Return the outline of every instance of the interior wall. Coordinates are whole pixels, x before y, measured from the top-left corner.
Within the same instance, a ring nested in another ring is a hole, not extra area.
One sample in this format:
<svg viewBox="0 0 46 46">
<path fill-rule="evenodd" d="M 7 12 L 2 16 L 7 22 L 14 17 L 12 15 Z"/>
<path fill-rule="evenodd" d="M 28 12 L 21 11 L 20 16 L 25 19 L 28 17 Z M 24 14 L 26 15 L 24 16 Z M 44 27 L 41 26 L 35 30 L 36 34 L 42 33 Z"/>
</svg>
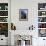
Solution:
<svg viewBox="0 0 46 46">
<path fill-rule="evenodd" d="M 44 1 L 40 0 L 39 1 L 37 0 L 18 0 L 20 1 L 16 0 L 11 0 L 11 14 L 12 18 L 11 16 L 11 22 L 15 24 L 13 25 L 15 25 L 17 30 L 25 30 L 29 29 L 29 26 L 34 25 L 37 30 L 38 24 L 37 26 L 38 20 L 37 16 L 38 14 L 38 3 L 43 2 L 45 3 L 46 0 L 45 1 L 43 0 Z M 19 21 L 19 9 L 28 9 L 28 21 Z"/>
<path fill-rule="evenodd" d="M 36 1 L 28 0 L 18 0 L 20 1 L 16 0 L 12 0 L 14 1 L 11 1 L 11 17 L 12 15 L 11 19 L 12 21 L 11 22 L 15 24 L 17 30 L 25 30 L 29 29 L 29 26 L 34 25 L 36 28 L 37 26 L 36 27 L 37 23 L 36 25 L 37 21 L 37 2 Z M 28 21 L 19 21 L 19 9 L 28 9 Z"/>
<path fill-rule="evenodd" d="M 38 25 L 38 17 L 37 19 L 38 15 L 38 3 L 46 3 L 46 0 L 11 0 L 11 22 L 15 24 L 13 25 L 15 25 L 17 30 L 16 31 L 18 30 L 19 33 L 19 30 L 28 30 L 29 28 L 29 26 L 34 25 L 35 29 L 34 31 L 37 33 L 33 33 L 34 35 L 32 36 L 38 36 L 38 29 L 37 31 Z M 28 21 L 19 21 L 19 9 L 23 9 L 21 8 L 26 9 L 28 9 Z M 43 38 L 34 37 L 32 40 L 33 44 L 32 42 L 33 46 L 44 46 L 43 39 Z M 40 40 L 41 40 L 41 41 L 40 42 Z"/>
</svg>

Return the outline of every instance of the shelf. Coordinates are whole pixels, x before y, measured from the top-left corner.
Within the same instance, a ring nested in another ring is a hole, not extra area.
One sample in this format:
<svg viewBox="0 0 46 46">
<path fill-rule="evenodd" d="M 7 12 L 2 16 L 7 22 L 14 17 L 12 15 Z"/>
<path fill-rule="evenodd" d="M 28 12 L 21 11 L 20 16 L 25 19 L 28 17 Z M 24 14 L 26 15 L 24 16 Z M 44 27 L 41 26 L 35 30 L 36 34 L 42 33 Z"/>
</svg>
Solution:
<svg viewBox="0 0 46 46">
<path fill-rule="evenodd" d="M 46 23 L 46 22 L 37 22 L 40 23 Z"/>
<path fill-rule="evenodd" d="M 46 37 L 46 3 L 39 3 L 38 6 L 38 33 L 39 37 Z"/>
<path fill-rule="evenodd" d="M 0 10 L 1 11 L 9 11 L 7 10 Z"/>
<path fill-rule="evenodd" d="M 1 23 L 9 23 L 7 22 L 0 22 Z"/>
<path fill-rule="evenodd" d="M 41 37 L 39 36 L 38 38 L 46 39 L 46 37 Z"/>
<path fill-rule="evenodd" d="M 0 28 L 1 32 L 0 30 L 0 35 L 5 35 L 5 37 L 8 37 L 8 22 L 9 24 L 8 19 L 8 3 L 0 3 Z"/>
<path fill-rule="evenodd" d="M 1 17 L 9 17 L 7 16 L 0 16 Z"/>
<path fill-rule="evenodd" d="M 37 28 L 40 29 L 46 29 L 46 28 Z"/>
<path fill-rule="evenodd" d="M 46 17 L 46 15 L 42 16 L 37 16 L 40 17 Z"/>
<path fill-rule="evenodd" d="M 46 11 L 46 10 L 37 10 L 40 11 Z"/>
</svg>

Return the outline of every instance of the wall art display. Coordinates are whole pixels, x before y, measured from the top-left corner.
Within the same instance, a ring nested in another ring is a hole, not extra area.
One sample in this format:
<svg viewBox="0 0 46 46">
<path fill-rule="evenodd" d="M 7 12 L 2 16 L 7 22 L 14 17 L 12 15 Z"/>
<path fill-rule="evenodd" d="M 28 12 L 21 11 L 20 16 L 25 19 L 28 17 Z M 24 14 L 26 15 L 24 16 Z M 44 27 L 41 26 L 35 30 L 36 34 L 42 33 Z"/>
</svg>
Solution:
<svg viewBox="0 0 46 46">
<path fill-rule="evenodd" d="M 5 10 L 8 10 L 8 6 L 5 6 Z"/>
<path fill-rule="evenodd" d="M 38 32 L 39 36 L 40 37 L 46 37 L 46 29 L 39 29 L 39 34 Z"/>
<path fill-rule="evenodd" d="M 28 21 L 28 9 L 19 9 L 19 20 L 22 21 Z"/>
</svg>

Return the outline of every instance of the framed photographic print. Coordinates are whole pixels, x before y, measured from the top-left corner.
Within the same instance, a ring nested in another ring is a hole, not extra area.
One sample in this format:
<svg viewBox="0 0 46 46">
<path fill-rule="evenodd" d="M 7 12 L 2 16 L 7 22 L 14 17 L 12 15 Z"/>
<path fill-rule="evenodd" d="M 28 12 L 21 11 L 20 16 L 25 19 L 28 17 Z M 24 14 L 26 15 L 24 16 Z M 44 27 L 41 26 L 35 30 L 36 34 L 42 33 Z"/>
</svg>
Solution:
<svg viewBox="0 0 46 46">
<path fill-rule="evenodd" d="M 19 20 L 22 21 L 28 21 L 28 9 L 19 9 Z"/>
</svg>

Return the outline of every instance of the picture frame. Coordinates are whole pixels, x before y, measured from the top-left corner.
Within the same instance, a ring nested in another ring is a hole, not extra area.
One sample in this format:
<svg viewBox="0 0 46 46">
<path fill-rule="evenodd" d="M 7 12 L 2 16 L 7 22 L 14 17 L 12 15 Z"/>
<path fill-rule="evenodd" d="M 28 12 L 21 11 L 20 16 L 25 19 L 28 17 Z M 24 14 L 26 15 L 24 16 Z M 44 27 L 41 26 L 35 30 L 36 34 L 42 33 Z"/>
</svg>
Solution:
<svg viewBox="0 0 46 46">
<path fill-rule="evenodd" d="M 28 21 L 28 9 L 19 9 L 19 21 Z"/>
</svg>

